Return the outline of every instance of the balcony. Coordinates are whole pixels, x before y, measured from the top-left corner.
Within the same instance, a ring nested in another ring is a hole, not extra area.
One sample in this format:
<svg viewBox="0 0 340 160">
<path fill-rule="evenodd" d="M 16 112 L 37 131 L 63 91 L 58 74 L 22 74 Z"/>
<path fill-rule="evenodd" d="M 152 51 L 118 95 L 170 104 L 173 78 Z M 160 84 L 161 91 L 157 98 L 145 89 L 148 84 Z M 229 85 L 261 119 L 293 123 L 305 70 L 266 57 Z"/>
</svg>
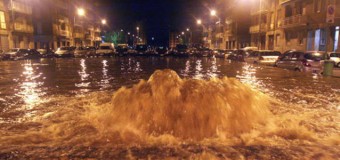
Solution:
<svg viewBox="0 0 340 160">
<path fill-rule="evenodd" d="M 307 25 L 307 16 L 303 15 L 297 15 L 290 17 L 282 19 L 281 21 L 280 19 L 279 26 L 280 28 L 284 28 L 285 29 L 289 28 L 302 27 Z"/>
<path fill-rule="evenodd" d="M 69 23 L 70 21 L 68 17 L 63 15 L 58 15 L 57 17 L 57 21 L 60 23 Z"/>
<path fill-rule="evenodd" d="M 96 37 L 95 36 L 94 41 L 102 41 L 102 38 L 100 37 Z"/>
<path fill-rule="evenodd" d="M 59 36 L 68 37 L 70 36 L 70 32 L 66 30 L 59 30 L 58 34 L 59 32 Z"/>
<path fill-rule="evenodd" d="M 80 39 L 84 39 L 84 34 L 82 33 L 74 33 L 74 38 Z"/>
<path fill-rule="evenodd" d="M 94 32 L 100 33 L 101 31 L 101 29 L 97 27 L 94 29 Z"/>
<path fill-rule="evenodd" d="M 29 33 L 33 33 L 33 26 L 31 25 L 26 24 L 22 23 L 15 22 L 14 25 L 13 30 L 17 32 Z"/>
<path fill-rule="evenodd" d="M 90 34 L 86 34 L 85 37 L 86 40 L 93 40 L 92 36 Z"/>
<path fill-rule="evenodd" d="M 14 1 L 12 1 L 12 4 L 9 4 L 9 10 L 11 10 L 15 12 L 26 14 L 31 15 L 32 13 L 32 7 L 31 7 L 26 4 L 22 2 Z"/>
<path fill-rule="evenodd" d="M 267 31 L 267 24 L 263 24 L 259 25 L 254 25 L 250 27 L 249 32 L 252 33 L 263 33 Z"/>
</svg>

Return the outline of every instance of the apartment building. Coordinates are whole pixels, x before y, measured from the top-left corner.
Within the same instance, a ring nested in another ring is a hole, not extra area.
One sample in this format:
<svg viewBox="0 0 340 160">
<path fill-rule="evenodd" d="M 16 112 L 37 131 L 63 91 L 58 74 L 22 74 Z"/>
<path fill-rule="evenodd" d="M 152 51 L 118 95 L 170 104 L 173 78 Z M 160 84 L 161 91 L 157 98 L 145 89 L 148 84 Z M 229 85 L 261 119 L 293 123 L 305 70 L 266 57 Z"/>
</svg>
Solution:
<svg viewBox="0 0 340 160">
<path fill-rule="evenodd" d="M 70 7 L 67 0 L 35 0 L 34 3 L 33 10 L 34 36 L 35 48 L 47 48 L 56 49 L 62 46 L 70 46 L 72 43 L 72 33 L 71 31 L 72 27 L 71 22 L 72 20 L 70 12 Z"/>
<path fill-rule="evenodd" d="M 8 37 L 10 33 L 9 30 L 9 17 L 7 9 L 7 5 L 5 4 L 3 0 L 0 0 L 0 50 L 5 51 L 9 49 L 9 41 Z"/>
<path fill-rule="evenodd" d="M 59 0 L 35 0 L 33 10 L 33 20 L 35 25 L 34 28 L 35 30 L 34 34 L 35 48 L 49 48 L 56 49 L 63 46 L 98 46 L 101 42 L 101 31 L 100 20 L 95 16 L 90 5 L 85 3 L 81 1 Z M 81 7 L 85 12 L 82 16 L 77 12 L 78 8 L 75 7 L 77 6 Z"/>
<path fill-rule="evenodd" d="M 224 31 L 223 40 L 224 44 L 223 48 L 226 49 L 234 49 L 243 48 L 249 46 L 250 46 L 251 38 L 251 34 L 250 36 L 249 30 L 251 23 L 251 17 L 249 16 L 250 12 L 250 4 L 239 2 L 238 1 L 236 5 L 235 3 L 233 8 L 229 8 L 225 18 L 224 25 Z M 234 4 L 229 1 L 228 6 L 231 6 Z"/>
<path fill-rule="evenodd" d="M 7 23 L 8 31 L 8 48 L 34 48 L 33 30 L 32 15 L 32 7 L 30 1 L 26 0 L 4 0 L 3 2 L 5 9 L 7 6 L 7 15 L 5 12 L 5 21 L 6 19 L 6 14 L 8 17 L 8 25 Z"/>
<path fill-rule="evenodd" d="M 293 49 L 305 51 L 310 51 L 314 50 L 321 51 L 333 51 L 338 50 L 339 40 L 340 12 L 336 11 L 340 9 L 340 0 L 259 0 L 260 3 L 253 4 L 251 11 L 251 26 L 249 29 L 251 36 L 251 45 L 256 46 L 261 49 L 276 50 L 283 52 L 287 50 Z M 331 7 L 335 10 L 335 15 L 332 22 L 328 22 L 327 11 Z"/>
</svg>

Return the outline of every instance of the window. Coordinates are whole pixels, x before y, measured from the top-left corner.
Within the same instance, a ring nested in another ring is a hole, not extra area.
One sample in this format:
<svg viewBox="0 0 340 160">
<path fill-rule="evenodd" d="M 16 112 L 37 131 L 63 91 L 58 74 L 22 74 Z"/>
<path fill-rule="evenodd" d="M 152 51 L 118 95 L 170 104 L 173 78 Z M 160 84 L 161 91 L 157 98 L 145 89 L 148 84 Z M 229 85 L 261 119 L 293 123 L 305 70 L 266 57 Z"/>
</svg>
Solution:
<svg viewBox="0 0 340 160">
<path fill-rule="evenodd" d="M 293 14 L 293 10 L 291 6 L 289 5 L 288 4 L 285 8 L 285 17 L 291 17 Z"/>
<path fill-rule="evenodd" d="M 2 29 L 6 29 L 6 26 L 5 15 L 3 11 L 0 11 L 0 24 L 1 22 L 0 27 Z"/>
<path fill-rule="evenodd" d="M 280 34 L 277 34 L 276 37 L 276 46 L 280 46 L 281 41 L 281 37 Z"/>
</svg>

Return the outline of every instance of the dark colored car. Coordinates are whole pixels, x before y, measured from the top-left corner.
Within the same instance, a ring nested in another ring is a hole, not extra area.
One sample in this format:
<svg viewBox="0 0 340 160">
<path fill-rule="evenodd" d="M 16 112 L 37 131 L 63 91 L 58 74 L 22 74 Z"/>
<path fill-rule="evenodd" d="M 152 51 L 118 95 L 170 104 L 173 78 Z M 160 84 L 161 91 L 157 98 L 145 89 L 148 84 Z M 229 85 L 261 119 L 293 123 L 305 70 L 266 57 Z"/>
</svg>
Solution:
<svg viewBox="0 0 340 160">
<path fill-rule="evenodd" d="M 128 46 L 124 45 L 118 45 L 116 48 L 116 53 L 120 56 L 127 55 L 128 53 Z"/>
<path fill-rule="evenodd" d="M 162 47 L 157 47 L 155 50 L 155 54 L 159 56 L 165 56 L 169 54 L 168 51 L 167 47 L 166 47 L 160 46 Z"/>
<path fill-rule="evenodd" d="M 6 51 L 3 55 L 3 59 L 6 60 L 16 60 L 27 59 L 31 59 L 40 58 L 40 54 L 37 50 L 33 49 L 24 49 L 14 48 L 16 49 L 12 49 L 7 52 Z"/>
<path fill-rule="evenodd" d="M 55 57 L 55 52 L 54 54 L 53 50 L 49 49 L 38 49 L 37 51 L 39 52 L 42 58 L 51 58 Z"/>
<path fill-rule="evenodd" d="M 188 57 L 189 55 L 188 51 L 188 47 L 185 45 L 179 45 L 181 44 L 177 45 L 174 51 L 173 50 L 174 56 L 184 57 Z"/>
<path fill-rule="evenodd" d="M 201 57 L 209 57 L 213 56 L 213 51 L 211 49 L 207 48 L 199 48 L 197 51 L 196 56 Z"/>
<path fill-rule="evenodd" d="M 135 51 L 136 49 L 136 54 L 139 55 L 146 55 L 148 50 L 148 49 L 147 45 L 137 45 Z"/>
<path fill-rule="evenodd" d="M 226 58 L 234 61 L 238 61 L 242 62 L 246 61 L 243 59 L 248 55 L 246 51 L 242 50 L 234 50 L 233 53 L 232 53 Z"/>
</svg>

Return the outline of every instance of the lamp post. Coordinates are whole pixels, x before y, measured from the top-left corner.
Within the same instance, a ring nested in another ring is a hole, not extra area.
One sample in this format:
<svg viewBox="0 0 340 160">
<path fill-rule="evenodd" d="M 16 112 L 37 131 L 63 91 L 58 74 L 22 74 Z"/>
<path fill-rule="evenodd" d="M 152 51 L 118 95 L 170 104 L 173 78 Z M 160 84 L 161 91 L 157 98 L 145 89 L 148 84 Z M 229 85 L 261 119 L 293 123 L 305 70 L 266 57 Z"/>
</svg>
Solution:
<svg viewBox="0 0 340 160">
<path fill-rule="evenodd" d="M 74 17 L 74 24 L 73 28 L 74 26 L 73 30 L 75 30 L 76 22 L 76 16 L 82 17 L 85 16 L 85 10 L 82 8 L 78 8 L 76 12 L 77 12 L 75 16 Z M 81 40 L 81 46 L 83 42 Z M 76 43 L 75 41 L 74 43 Z"/>
<path fill-rule="evenodd" d="M 101 20 L 102 25 L 106 25 L 107 23 L 108 22 L 104 19 Z"/>
<path fill-rule="evenodd" d="M 259 4 L 259 27 L 258 42 L 258 49 L 261 50 L 262 45 L 261 38 L 262 40 L 261 35 L 261 30 L 262 16 L 261 8 L 262 6 L 262 0 L 258 0 L 260 1 Z"/>
<path fill-rule="evenodd" d="M 218 26 L 220 30 L 221 26 L 221 21 L 220 17 L 217 16 L 217 11 L 215 10 L 211 10 L 210 15 L 213 16 L 217 17 L 219 21 L 218 23 L 220 24 Z M 219 48 L 218 46 L 217 39 L 215 39 L 216 42 L 216 46 L 214 47 Z M 217 37 L 215 34 L 215 38 Z"/>
</svg>

